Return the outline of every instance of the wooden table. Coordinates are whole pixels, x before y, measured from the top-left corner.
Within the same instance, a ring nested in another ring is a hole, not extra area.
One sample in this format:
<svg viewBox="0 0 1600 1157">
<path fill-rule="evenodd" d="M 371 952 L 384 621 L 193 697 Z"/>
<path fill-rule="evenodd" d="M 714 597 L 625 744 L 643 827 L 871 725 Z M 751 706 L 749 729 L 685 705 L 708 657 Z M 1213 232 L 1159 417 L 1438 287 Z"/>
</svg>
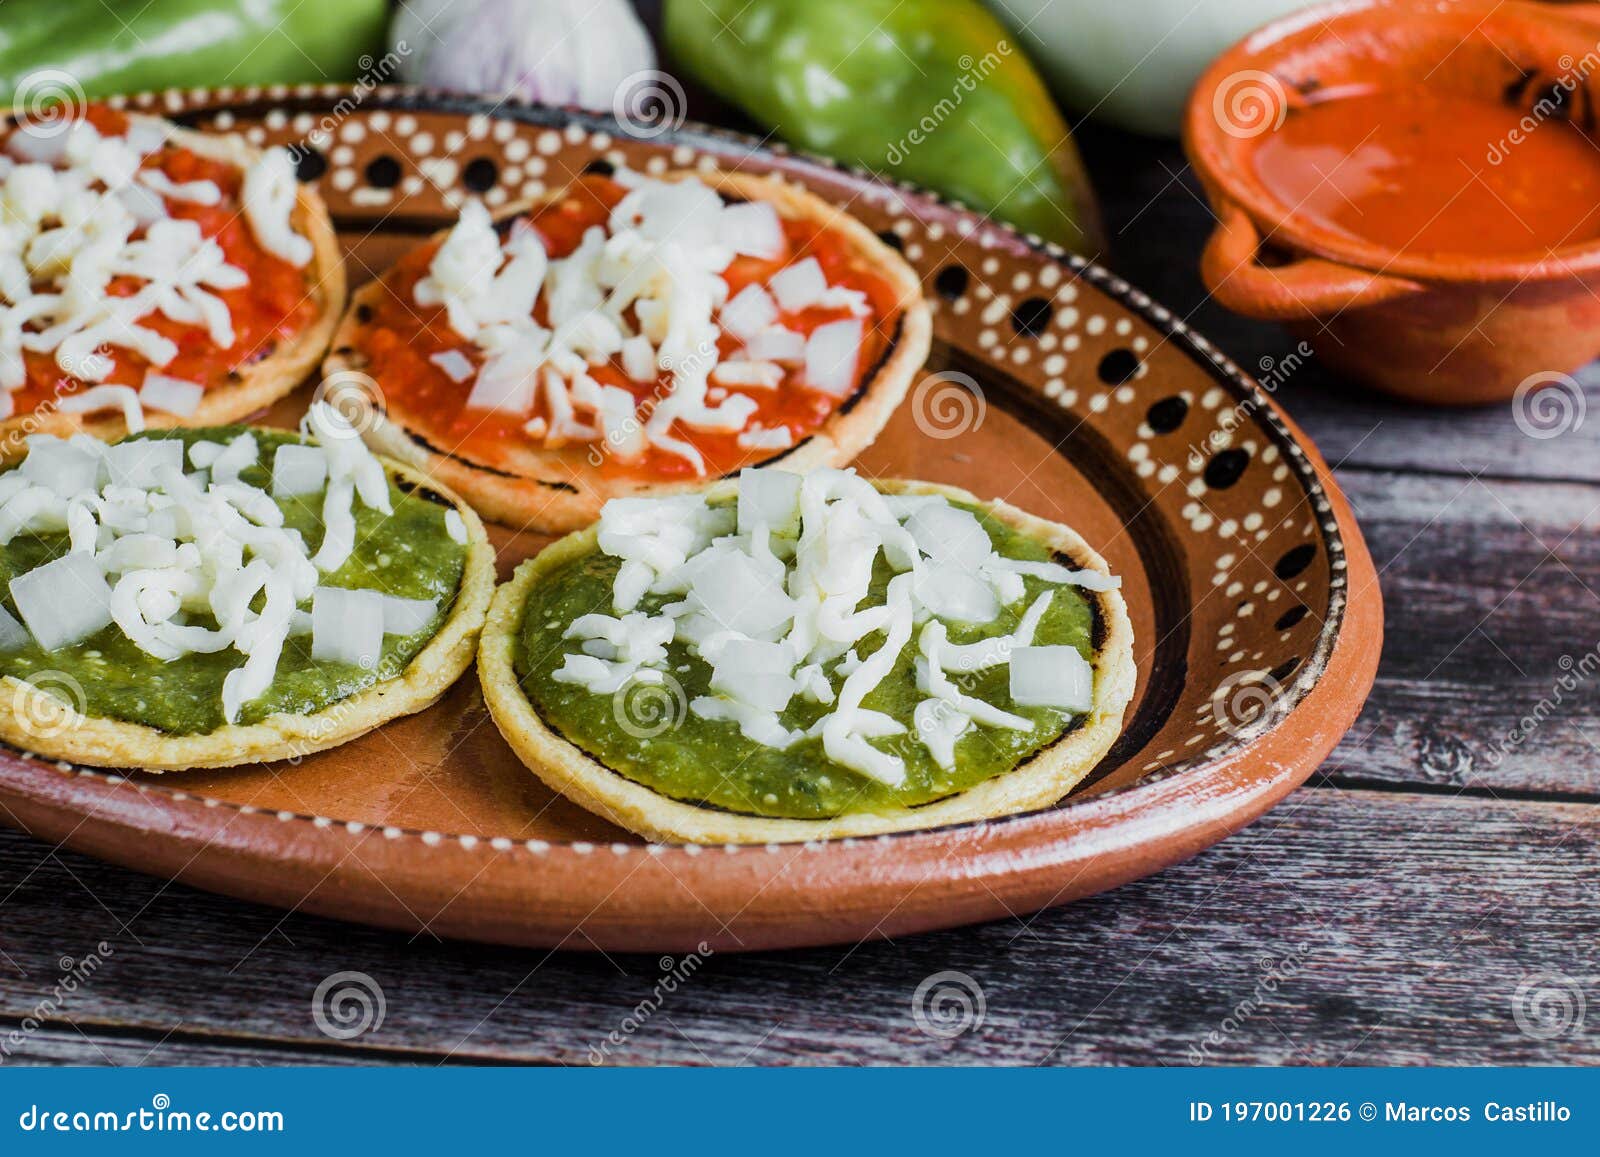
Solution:
<svg viewBox="0 0 1600 1157">
<path fill-rule="evenodd" d="M 1363 395 L 1310 362 L 1289 372 L 1277 395 L 1336 466 L 1383 574 L 1389 637 L 1377 686 L 1360 721 L 1316 779 L 1257 825 L 1185 865 L 1061 911 L 890 943 L 694 961 L 690 978 L 663 995 L 658 984 L 683 962 L 504 950 L 394 935 L 238 903 L 93 862 L 0 829 L 0 1060 L 9 1063 L 413 1063 L 518 1061 L 584 1065 L 601 1048 L 617 1063 L 821 1063 L 1186 1064 L 1195 1062 L 1339 1064 L 1595 1062 L 1600 1059 L 1600 983 L 1592 966 L 1600 940 L 1600 696 L 1594 683 L 1560 686 L 1600 663 L 1600 409 L 1579 429 L 1544 441 L 1520 433 L 1507 409 L 1452 413 L 1403 408 Z M 1296 350 L 1282 330 L 1235 319 L 1204 299 L 1193 265 L 1211 219 L 1177 148 L 1098 131 L 1084 142 L 1108 215 L 1116 268 L 1263 376 Z M 382 1026 L 345 1042 L 320 1032 L 311 1014 L 317 985 L 342 970 L 366 973 L 383 989 Z M 948 971 L 981 989 L 982 1019 L 954 1037 L 923 1031 L 912 1011 L 919 986 Z M 32 1024 L 59 979 L 104 941 L 110 950 L 40 1028 Z M 1519 744 L 1506 733 L 1525 714 L 1538 720 Z"/>
</svg>

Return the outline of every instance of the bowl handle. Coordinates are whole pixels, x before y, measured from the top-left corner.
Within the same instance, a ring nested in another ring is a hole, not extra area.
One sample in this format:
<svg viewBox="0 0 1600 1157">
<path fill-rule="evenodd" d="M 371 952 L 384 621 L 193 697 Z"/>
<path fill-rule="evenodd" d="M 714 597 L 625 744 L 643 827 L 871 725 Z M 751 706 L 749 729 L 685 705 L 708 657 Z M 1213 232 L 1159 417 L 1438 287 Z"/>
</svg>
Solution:
<svg viewBox="0 0 1600 1157">
<path fill-rule="evenodd" d="M 1255 225 L 1240 206 L 1229 201 L 1221 206 L 1219 221 L 1204 250 L 1201 261 L 1201 274 L 1210 293 L 1230 310 L 1259 319 L 1283 321 L 1304 320 L 1353 308 L 1374 305 L 1423 291 L 1423 285 L 1319 258 L 1305 258 L 1280 266 L 1265 266 L 1258 261 L 1262 239 Z"/>
</svg>

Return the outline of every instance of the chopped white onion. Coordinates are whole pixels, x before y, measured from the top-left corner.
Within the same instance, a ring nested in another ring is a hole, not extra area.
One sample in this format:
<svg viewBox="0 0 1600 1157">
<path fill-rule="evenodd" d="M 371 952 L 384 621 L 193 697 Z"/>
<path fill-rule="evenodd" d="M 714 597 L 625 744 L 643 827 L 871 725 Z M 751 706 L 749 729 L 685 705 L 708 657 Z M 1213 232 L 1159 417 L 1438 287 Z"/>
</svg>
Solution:
<svg viewBox="0 0 1600 1157">
<path fill-rule="evenodd" d="M 1010 694 L 1015 705 L 1027 707 L 1049 707 L 1077 713 L 1087 712 L 1093 708 L 1093 669 L 1075 647 L 1064 645 L 1015 647 L 1010 656 Z"/>
<path fill-rule="evenodd" d="M 747 339 L 774 324 L 778 318 L 778 309 L 771 296 L 757 284 L 750 284 L 727 301 L 719 315 L 720 324 L 725 331 L 740 339 Z"/>
<path fill-rule="evenodd" d="M 23 131 L 13 131 L 6 141 L 6 150 L 13 156 L 25 162 L 53 165 L 65 157 L 70 134 L 66 132 L 34 133 Z"/>
<path fill-rule="evenodd" d="M 938 618 L 967 622 L 990 622 L 999 614 L 999 602 L 990 584 L 963 568 L 947 563 L 934 561 L 923 566 L 916 577 L 916 597 Z"/>
<path fill-rule="evenodd" d="M 836 397 L 847 396 L 856 386 L 857 368 L 863 337 L 863 327 L 860 319 L 850 318 L 823 324 L 811 333 L 806 344 L 804 378 L 806 384 L 812 388 Z"/>
<path fill-rule="evenodd" d="M 764 525 L 774 534 L 793 537 L 800 531 L 800 494 L 803 477 L 794 473 L 773 468 L 760 469 L 746 468 L 738 476 L 737 527 L 739 534 L 749 534 L 758 525 Z"/>
<path fill-rule="evenodd" d="M 235 436 L 219 454 L 210 463 L 211 477 L 220 482 L 232 482 L 237 480 L 242 471 L 256 464 L 259 459 L 259 447 L 254 435 L 247 431 Z"/>
<path fill-rule="evenodd" d="M 538 384 L 538 365 L 503 355 L 490 358 L 479 371 L 465 403 L 466 408 L 520 415 L 525 415 L 532 407 Z"/>
<path fill-rule="evenodd" d="M 718 649 L 710 685 L 713 690 L 755 708 L 776 713 L 784 710 L 797 690 L 796 682 L 792 676 L 793 654 L 784 643 L 732 638 Z"/>
<path fill-rule="evenodd" d="M 87 638 L 111 623 L 110 589 L 93 556 L 84 552 L 72 552 L 10 580 L 9 590 L 22 620 L 42 650 L 54 651 Z"/>
<path fill-rule="evenodd" d="M 456 348 L 436 353 L 430 356 L 429 361 L 443 372 L 456 384 L 463 384 L 472 378 L 476 371 L 474 364 L 466 354 Z"/>
<path fill-rule="evenodd" d="M 125 440 L 107 448 L 105 458 L 111 484 L 144 490 L 160 487 L 164 474 L 183 474 L 184 446 L 177 438 L 150 438 Z"/>
<path fill-rule="evenodd" d="M 143 158 L 163 148 L 170 137 L 170 127 L 167 122 L 158 118 L 139 117 L 130 120 L 124 139 L 128 147 Z"/>
<path fill-rule="evenodd" d="M 375 668 L 382 649 L 385 615 L 383 594 L 372 590 L 352 590 L 320 586 L 315 589 L 312 601 L 312 659 L 319 661 L 340 662 L 371 670 Z"/>
<path fill-rule="evenodd" d="M 761 330 L 747 339 L 743 356 L 752 360 L 785 363 L 798 363 L 804 361 L 806 345 L 806 335 L 780 326 L 770 326 Z"/>
<path fill-rule="evenodd" d="M 927 504 L 916 511 L 904 523 L 917 545 L 925 554 L 974 574 L 993 552 L 990 538 L 975 515 L 968 511 L 943 503 Z"/>
<path fill-rule="evenodd" d="M 327 471 L 327 458 L 321 447 L 291 443 L 287 443 L 279 446 L 274 455 L 272 473 L 272 494 L 274 498 L 297 497 L 320 492 L 326 483 Z"/>
<path fill-rule="evenodd" d="M 815 257 L 809 257 L 784 268 L 769 279 L 768 286 L 782 311 L 786 313 L 798 312 L 819 302 L 828 289 L 826 278 L 820 264 Z"/>
<path fill-rule="evenodd" d="M 777 260 L 785 255 L 788 245 L 782 222 L 776 210 L 770 203 L 762 201 L 749 201 L 726 205 L 722 210 L 718 225 L 719 240 L 737 253 L 766 260 Z"/>
<path fill-rule="evenodd" d="M 721 387 L 767 390 L 775 390 L 783 382 L 784 370 L 774 363 L 738 360 L 726 360 L 719 363 L 711 374 L 711 380 Z"/>
<path fill-rule="evenodd" d="M 145 378 L 138 396 L 143 407 L 187 418 L 194 416 L 200 405 L 205 391 L 201 384 L 150 371 Z"/>
<path fill-rule="evenodd" d="M 670 182 L 647 182 L 630 191 L 613 209 L 610 222 L 612 230 L 635 229 L 646 238 L 657 241 L 671 240 L 686 246 L 705 246 L 714 244 L 723 203 L 719 195 L 698 179 L 689 178 Z"/>
<path fill-rule="evenodd" d="M 97 490 L 100 468 L 100 457 L 71 443 L 52 438 L 30 439 L 28 456 L 18 469 L 19 476 L 46 488 L 63 498 L 70 498 L 78 494 Z"/>
<path fill-rule="evenodd" d="M 656 353 L 648 338 L 642 335 L 636 335 L 625 340 L 622 344 L 620 354 L 623 369 L 630 380 L 637 382 L 652 382 L 656 380 L 658 373 Z"/>
<path fill-rule="evenodd" d="M 421 631 L 433 621 L 438 609 L 438 599 L 413 599 L 390 595 L 383 595 L 383 622 L 385 634 L 410 635 Z"/>
<path fill-rule="evenodd" d="M 691 594 L 708 616 L 722 628 L 752 637 L 762 635 L 780 626 L 794 616 L 794 602 L 784 591 L 781 573 L 777 577 L 760 567 L 750 556 L 735 550 L 728 550 L 711 565 L 702 566 L 696 573 Z"/>
<path fill-rule="evenodd" d="M 7 652 L 19 650 L 28 644 L 31 637 L 29 631 L 20 624 L 4 607 L 0 605 L 0 651 Z"/>
<path fill-rule="evenodd" d="M 164 200 L 160 194 L 144 184 L 136 183 L 124 186 L 117 191 L 117 197 L 133 216 L 136 224 L 146 227 L 169 217 Z"/>
<path fill-rule="evenodd" d="M 756 422 L 738 435 L 737 444 L 741 449 L 763 451 L 787 450 L 794 445 L 794 436 L 787 426 L 779 425 L 768 428 Z"/>
</svg>

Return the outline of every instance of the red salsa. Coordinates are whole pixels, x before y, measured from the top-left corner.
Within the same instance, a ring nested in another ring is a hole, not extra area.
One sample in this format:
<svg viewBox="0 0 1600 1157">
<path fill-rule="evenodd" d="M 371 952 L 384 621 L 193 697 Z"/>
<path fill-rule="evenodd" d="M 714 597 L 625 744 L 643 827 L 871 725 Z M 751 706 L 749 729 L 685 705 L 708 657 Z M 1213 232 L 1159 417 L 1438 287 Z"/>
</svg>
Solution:
<svg viewBox="0 0 1600 1157">
<path fill-rule="evenodd" d="M 1262 137 L 1253 154 L 1256 173 L 1267 190 L 1298 214 L 1337 232 L 1415 256 L 1535 254 L 1600 238 L 1600 147 L 1581 130 L 1558 116 L 1540 120 L 1509 104 L 1412 84 L 1328 96 L 1290 111 L 1279 129 Z"/>
</svg>

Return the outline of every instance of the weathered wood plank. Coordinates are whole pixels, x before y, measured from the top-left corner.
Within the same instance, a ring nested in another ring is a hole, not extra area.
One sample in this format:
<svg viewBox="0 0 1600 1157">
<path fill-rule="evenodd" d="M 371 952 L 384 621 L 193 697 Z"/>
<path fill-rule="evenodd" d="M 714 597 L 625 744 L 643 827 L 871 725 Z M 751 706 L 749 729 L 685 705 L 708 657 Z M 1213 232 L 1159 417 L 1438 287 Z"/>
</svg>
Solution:
<svg viewBox="0 0 1600 1157">
<path fill-rule="evenodd" d="M 1520 1030 L 1513 1010 L 1519 985 L 1562 972 L 1586 988 L 1591 1008 L 1600 997 L 1592 964 L 1600 806 L 1454 799 L 1397 793 L 1312 789 L 1298 793 L 1261 823 L 1185 865 L 1112 893 L 1037 918 L 844 949 L 664 962 L 652 957 L 578 957 L 419 941 L 233 903 L 62 854 L 10 833 L 1 835 L 0 1015 L 13 1023 L 36 1004 L 66 956 L 111 937 L 112 955 L 62 1011 L 81 1025 L 116 1022 L 154 1042 L 181 1023 L 186 1042 L 200 1031 L 228 1035 L 252 1059 L 251 1038 L 323 1053 L 331 1044 L 312 1023 L 312 993 L 329 974 L 359 969 L 383 988 L 383 1026 L 356 1039 L 363 1060 L 374 1054 L 585 1064 L 595 1052 L 629 1063 L 1187 1063 L 1195 1054 L 1223 1062 L 1394 1063 L 1540 1063 L 1600 1060 L 1600 1036 L 1570 1031 L 1543 1039 Z M 923 1031 L 912 1010 L 925 981 L 956 997 L 969 981 L 982 988 L 983 1025 L 947 1039 Z M 39 1050 L 70 1056 L 72 1031 L 60 1025 Z M 673 970 L 688 974 L 667 993 L 656 989 Z"/>
<path fill-rule="evenodd" d="M 1600 793 L 1600 752 L 1592 737 L 1600 711 L 1594 680 L 1600 672 L 1600 554 L 1600 487 L 1347 470 L 1342 479 L 1380 570 L 1388 630 L 1378 683 L 1362 718 L 1323 770 L 1337 776 L 1520 791 Z"/>
<path fill-rule="evenodd" d="M 1198 276 L 1198 258 L 1214 219 L 1177 143 L 1139 141 L 1105 130 L 1088 129 L 1078 134 L 1105 211 L 1111 250 L 1107 263 L 1201 332 L 1247 370 L 1269 379 L 1271 367 L 1285 367 L 1277 397 L 1332 461 L 1395 469 L 1600 481 L 1600 367 L 1592 366 L 1580 375 L 1589 420 L 1557 437 L 1534 438 L 1518 429 L 1508 405 L 1461 411 L 1408 405 L 1388 401 L 1326 371 L 1314 358 L 1289 361 L 1300 341 L 1281 327 L 1238 317 L 1209 298 Z"/>
<path fill-rule="evenodd" d="M 184 1037 L 180 1031 L 164 1038 L 153 1038 L 140 1030 L 110 1033 L 99 1026 L 52 1027 L 29 1033 L 24 1046 L 13 1050 L 5 1059 L 6 1064 L 35 1066 L 82 1065 L 130 1067 L 274 1065 L 342 1065 L 395 1063 L 386 1054 L 344 1049 L 317 1050 L 271 1047 L 223 1036 L 208 1040 Z M 19 1027 L 15 1024 L 0 1025 L 0 1038 Z"/>
</svg>

